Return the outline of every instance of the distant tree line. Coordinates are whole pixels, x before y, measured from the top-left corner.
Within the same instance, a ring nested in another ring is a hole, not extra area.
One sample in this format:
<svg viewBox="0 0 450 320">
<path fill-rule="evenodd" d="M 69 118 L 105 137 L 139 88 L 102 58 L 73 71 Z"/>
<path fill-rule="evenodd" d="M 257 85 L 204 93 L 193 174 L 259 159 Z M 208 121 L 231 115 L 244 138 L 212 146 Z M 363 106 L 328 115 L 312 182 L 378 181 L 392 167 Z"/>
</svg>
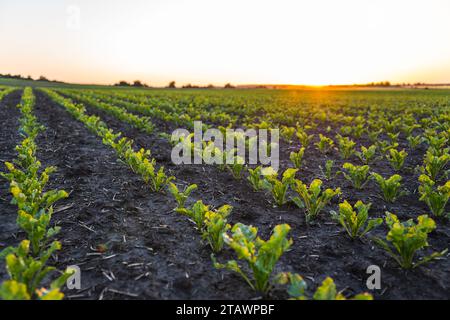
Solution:
<svg viewBox="0 0 450 320">
<path fill-rule="evenodd" d="M 30 76 L 24 77 L 20 75 L 3 74 L 0 74 L 0 77 L 10 79 L 28 80 L 32 80 L 34 79 Z"/>
<path fill-rule="evenodd" d="M 190 84 L 186 84 L 181 87 L 183 89 L 210 89 L 219 88 L 221 87 L 217 87 L 211 84 L 204 86 L 194 85 Z M 227 89 L 232 89 L 237 88 L 234 86 L 229 83 L 228 83 L 222 88 Z"/>
<path fill-rule="evenodd" d="M 379 87 L 387 87 L 391 86 L 391 83 L 388 81 L 384 81 L 380 82 L 372 82 L 365 85 L 366 86 L 372 87 L 370 86 Z"/>
<path fill-rule="evenodd" d="M 115 86 L 121 86 L 138 87 L 149 87 L 146 83 L 142 83 L 140 80 L 136 80 L 132 83 L 130 83 L 126 81 L 120 81 L 117 83 L 113 85 Z"/>
<path fill-rule="evenodd" d="M 0 78 L 13 79 L 20 80 L 39 81 L 52 82 L 63 83 L 62 81 L 54 80 L 50 80 L 44 76 L 42 76 L 42 75 L 35 79 L 33 79 L 30 75 L 26 76 L 26 77 L 19 74 L 15 75 L 9 74 L 0 74 Z"/>
<path fill-rule="evenodd" d="M 132 83 L 123 80 L 116 83 L 113 85 L 115 86 L 132 87 L 137 87 L 150 88 L 149 84 L 144 83 L 139 80 L 137 80 Z M 214 85 L 210 84 L 205 86 L 193 85 L 189 83 L 180 87 L 182 89 L 212 89 L 216 88 Z M 175 81 L 170 81 L 166 87 L 165 88 L 171 89 L 175 89 L 177 88 L 176 83 Z M 232 89 L 237 88 L 228 82 L 223 88 L 226 89 Z"/>
</svg>

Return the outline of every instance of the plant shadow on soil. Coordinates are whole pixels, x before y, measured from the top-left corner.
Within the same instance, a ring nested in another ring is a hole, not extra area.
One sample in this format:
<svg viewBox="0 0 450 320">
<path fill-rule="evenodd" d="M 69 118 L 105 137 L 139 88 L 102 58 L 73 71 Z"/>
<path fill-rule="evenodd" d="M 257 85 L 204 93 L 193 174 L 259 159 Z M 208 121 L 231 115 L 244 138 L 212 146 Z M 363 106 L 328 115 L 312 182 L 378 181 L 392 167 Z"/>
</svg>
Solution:
<svg viewBox="0 0 450 320">
<path fill-rule="evenodd" d="M 70 197 L 57 205 L 53 221 L 63 228 L 58 237 L 64 245 L 55 262 L 61 270 L 70 265 L 81 266 L 82 290 L 64 290 L 68 299 L 249 299 L 258 298 L 238 276 L 229 272 L 215 270 L 210 259 L 211 251 L 187 218 L 174 212 L 175 203 L 169 194 L 152 194 L 139 177 L 118 160 L 113 150 L 102 144 L 100 139 L 75 120 L 60 106 L 55 104 L 41 92 L 37 91 L 35 114 L 48 129 L 38 137 L 38 156 L 44 166 L 55 165 L 59 169 L 51 178 L 51 188 L 63 188 L 70 193 Z M 410 271 L 401 270 L 385 253 L 368 239 L 351 241 L 340 227 L 331 221 L 328 212 L 345 199 L 352 203 L 361 200 L 372 203 L 371 216 L 381 217 L 386 210 L 396 213 L 401 219 L 414 218 L 427 212 L 426 206 L 418 201 L 416 175 L 407 171 L 400 173 L 406 177 L 403 184 L 411 193 L 392 204 L 385 203 L 379 196 L 379 189 L 372 181 L 362 190 L 355 190 L 340 176 L 324 184 L 328 187 L 340 187 L 344 190 L 341 199 L 334 199 L 313 225 L 306 225 L 304 213 L 292 204 L 277 208 L 272 206 L 270 195 L 253 191 L 245 179 L 235 180 L 229 172 L 221 172 L 215 166 L 199 165 L 173 165 L 170 159 L 171 145 L 157 134 L 144 134 L 102 112 L 87 105 L 88 113 L 99 115 L 110 128 L 134 140 L 135 146 L 150 149 L 158 164 L 164 166 L 177 178 L 176 183 L 182 186 L 193 183 L 199 186 L 192 196 L 216 207 L 225 204 L 233 205 L 231 223 L 240 222 L 257 226 L 261 237 L 267 240 L 274 225 L 287 222 L 292 228 L 290 235 L 294 241 L 292 248 L 280 260 L 274 273 L 288 271 L 300 273 L 307 281 L 311 292 L 327 276 L 333 277 L 338 287 L 346 296 L 366 291 L 366 267 L 377 264 L 382 270 L 382 289 L 372 292 L 376 299 L 449 299 L 450 260 L 443 259 Z M 314 148 L 309 148 L 305 154 L 305 165 L 296 176 L 306 183 L 320 176 L 319 164 L 325 164 L 325 157 Z M 430 235 L 428 252 L 442 250 L 449 245 L 450 234 L 447 221 L 437 220 L 438 229 Z M 8 204 L 7 188 L 3 188 L 0 203 L 9 224 L 15 223 L 14 208 Z M 11 130 L 17 130 L 12 124 L 1 129 L 1 142 L 8 141 L 7 147 L 11 149 L 18 139 L 11 139 Z M 289 152 L 299 147 L 281 144 L 282 169 L 289 165 Z M 413 167 L 421 162 L 424 150 L 418 150 L 408 157 L 407 167 Z M 372 166 L 372 170 L 386 176 L 394 174 L 384 161 Z M 5 235 L 11 228 L 2 226 L 2 241 L 7 245 L 16 244 L 18 240 Z M 287 299 L 284 288 L 275 287 L 268 298 Z M 226 250 L 217 256 L 220 262 L 235 257 L 231 251 Z M 381 226 L 370 235 L 382 237 L 387 231 Z M 18 116 L 9 108 L 8 120 Z M 10 151 L 4 155 L 9 159 L 15 154 Z M 367 141 L 362 140 L 357 143 L 368 146 Z M 337 168 L 345 161 L 336 160 Z M 337 160 L 337 154 L 333 151 L 332 158 Z M 359 163 L 355 158 L 348 162 Z"/>
</svg>

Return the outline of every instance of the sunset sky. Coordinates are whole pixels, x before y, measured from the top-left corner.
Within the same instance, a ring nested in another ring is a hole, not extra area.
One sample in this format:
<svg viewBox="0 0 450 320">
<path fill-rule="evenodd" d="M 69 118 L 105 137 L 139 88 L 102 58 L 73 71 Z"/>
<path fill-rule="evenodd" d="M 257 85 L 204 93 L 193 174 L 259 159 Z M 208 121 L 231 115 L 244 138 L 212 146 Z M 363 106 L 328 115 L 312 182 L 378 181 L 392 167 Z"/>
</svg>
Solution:
<svg viewBox="0 0 450 320">
<path fill-rule="evenodd" d="M 139 79 L 152 85 L 164 85 L 172 79 L 179 84 L 269 83 L 298 84 L 346 84 L 388 80 L 392 82 L 450 82 L 450 0 L 272 0 L 49 0 L 0 0 L 0 72 L 34 76 L 44 75 L 49 78 L 78 83 L 112 83 L 122 80 L 130 81 Z"/>
</svg>

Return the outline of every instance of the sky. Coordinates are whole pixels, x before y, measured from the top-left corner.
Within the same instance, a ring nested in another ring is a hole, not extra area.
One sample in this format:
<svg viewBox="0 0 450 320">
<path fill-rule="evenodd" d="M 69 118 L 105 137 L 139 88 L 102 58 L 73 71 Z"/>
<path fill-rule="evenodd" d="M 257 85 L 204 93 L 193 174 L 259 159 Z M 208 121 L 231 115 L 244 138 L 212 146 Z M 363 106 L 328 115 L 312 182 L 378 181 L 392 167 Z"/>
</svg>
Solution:
<svg viewBox="0 0 450 320">
<path fill-rule="evenodd" d="M 444 0 L 231 0 L 0 0 L 0 73 L 7 73 L 46 77 L 69 82 L 110 84 L 121 80 L 132 81 L 138 79 L 155 86 L 164 85 L 173 80 L 180 84 L 207 84 L 222 85 L 229 82 L 236 84 L 310 84 L 315 85 L 364 83 L 389 80 L 394 83 L 409 82 L 450 83 L 450 0 Z"/>
</svg>

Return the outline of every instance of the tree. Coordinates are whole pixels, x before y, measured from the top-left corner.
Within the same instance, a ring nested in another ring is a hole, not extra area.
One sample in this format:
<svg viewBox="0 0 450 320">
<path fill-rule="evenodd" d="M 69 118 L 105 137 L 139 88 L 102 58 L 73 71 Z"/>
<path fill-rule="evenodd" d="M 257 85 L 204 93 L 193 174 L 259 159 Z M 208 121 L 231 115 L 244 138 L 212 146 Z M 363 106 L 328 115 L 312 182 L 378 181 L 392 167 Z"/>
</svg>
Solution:
<svg viewBox="0 0 450 320">
<path fill-rule="evenodd" d="M 38 80 L 39 81 L 48 81 L 46 82 L 50 81 L 44 76 L 40 76 Z"/>
<path fill-rule="evenodd" d="M 175 89 L 176 88 L 176 84 L 175 81 L 171 81 L 168 86 L 168 88 Z"/>
<path fill-rule="evenodd" d="M 138 80 L 135 80 L 133 84 L 134 87 L 144 87 L 144 84 L 140 83 L 142 82 Z"/>
<path fill-rule="evenodd" d="M 226 89 L 233 89 L 236 87 L 234 86 L 229 83 L 228 83 L 223 87 Z"/>
<path fill-rule="evenodd" d="M 113 85 L 116 86 L 130 86 L 130 84 L 128 82 L 124 81 L 120 81 L 117 83 Z"/>
</svg>

